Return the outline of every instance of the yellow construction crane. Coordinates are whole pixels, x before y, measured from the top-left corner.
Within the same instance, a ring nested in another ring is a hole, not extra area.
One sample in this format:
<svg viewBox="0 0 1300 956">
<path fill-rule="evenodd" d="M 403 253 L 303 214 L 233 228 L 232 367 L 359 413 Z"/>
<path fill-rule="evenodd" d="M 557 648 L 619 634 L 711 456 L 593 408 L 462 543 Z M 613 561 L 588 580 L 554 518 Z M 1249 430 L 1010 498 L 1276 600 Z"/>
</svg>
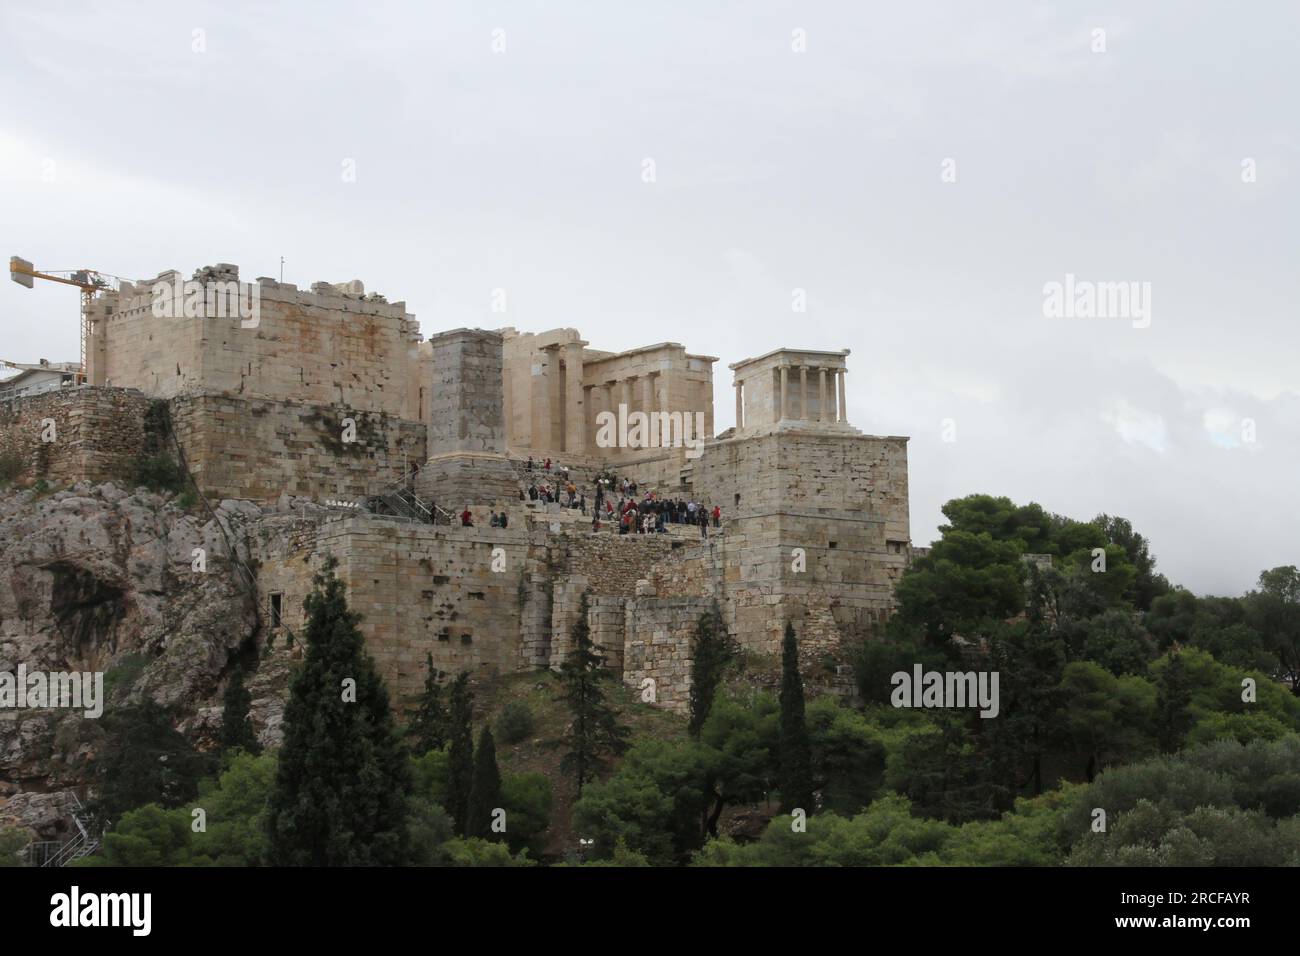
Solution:
<svg viewBox="0 0 1300 956">
<path fill-rule="evenodd" d="M 37 278 L 77 287 L 81 290 L 82 303 L 80 326 L 80 359 L 81 369 L 77 379 L 78 384 L 85 382 L 87 371 L 86 360 L 90 320 L 90 307 L 95 296 L 105 290 L 118 288 L 119 277 L 87 269 L 75 270 L 36 270 L 32 263 L 17 256 L 10 256 L 10 271 L 12 280 L 28 288 L 33 288 Z"/>
</svg>

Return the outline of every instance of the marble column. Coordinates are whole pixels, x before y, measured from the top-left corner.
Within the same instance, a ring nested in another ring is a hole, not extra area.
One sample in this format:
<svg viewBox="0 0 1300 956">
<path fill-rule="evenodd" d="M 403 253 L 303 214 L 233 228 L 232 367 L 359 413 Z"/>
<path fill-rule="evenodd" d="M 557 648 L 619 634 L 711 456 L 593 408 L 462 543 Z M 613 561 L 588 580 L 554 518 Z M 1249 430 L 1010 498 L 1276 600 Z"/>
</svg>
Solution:
<svg viewBox="0 0 1300 956">
<path fill-rule="evenodd" d="M 547 358 L 545 371 L 546 381 L 546 399 L 541 410 L 542 425 L 540 450 L 554 454 L 562 449 L 561 415 L 563 404 L 563 395 L 561 377 L 560 349 L 557 344 L 545 348 Z"/>
<path fill-rule="evenodd" d="M 735 426 L 737 430 L 743 429 L 743 400 L 742 389 L 743 383 L 740 381 L 735 381 Z"/>
<path fill-rule="evenodd" d="M 810 420 L 808 405 L 808 366 L 800 366 L 800 375 L 799 418 L 802 420 Z"/>
<path fill-rule="evenodd" d="M 584 408 L 582 342 L 565 344 L 565 372 L 566 396 L 564 450 L 569 453 L 580 454 L 585 453 L 586 418 Z"/>
<path fill-rule="evenodd" d="M 819 387 L 818 420 L 823 422 L 827 420 L 827 393 L 826 368 L 823 367 L 818 369 L 819 375 Z"/>
<path fill-rule="evenodd" d="M 780 384 L 780 391 L 779 420 L 785 420 L 789 414 L 788 389 L 788 366 L 782 365 L 779 370 Z"/>
<path fill-rule="evenodd" d="M 847 422 L 847 415 L 846 392 L 845 378 L 846 370 L 841 368 L 836 370 L 838 398 L 838 414 L 837 421 L 842 422 Z"/>
</svg>

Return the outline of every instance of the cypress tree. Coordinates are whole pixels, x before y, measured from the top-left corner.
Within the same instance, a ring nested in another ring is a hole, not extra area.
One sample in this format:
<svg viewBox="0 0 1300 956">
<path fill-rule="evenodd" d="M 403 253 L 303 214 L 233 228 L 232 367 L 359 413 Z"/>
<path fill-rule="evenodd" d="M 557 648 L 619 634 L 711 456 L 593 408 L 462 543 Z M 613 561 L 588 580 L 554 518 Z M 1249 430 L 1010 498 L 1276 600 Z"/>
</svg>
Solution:
<svg viewBox="0 0 1300 956">
<path fill-rule="evenodd" d="M 692 679 L 689 695 L 690 716 L 688 730 L 692 737 L 698 738 L 710 711 L 725 669 L 735 654 L 735 643 L 726 632 L 720 608 L 715 600 L 710 610 L 701 615 L 697 624 L 692 653 L 693 660 Z"/>
<path fill-rule="evenodd" d="M 585 591 L 581 597 L 577 619 L 571 631 L 571 650 L 559 670 L 563 688 L 560 696 L 568 705 L 574 719 L 564 735 L 568 750 L 562 759 L 561 769 L 574 774 L 579 797 L 585 783 L 592 778 L 601 765 L 604 754 L 622 752 L 626 746 L 627 729 L 618 724 L 616 714 L 606 698 L 601 684 L 610 674 L 604 667 L 604 656 L 599 653 L 590 637 L 588 622 L 589 595 Z"/>
<path fill-rule="evenodd" d="M 285 737 L 279 756 L 276 779 L 267 804 L 268 858 L 272 865 L 394 865 L 404 862 L 411 781 L 406 750 L 397 734 L 386 688 L 365 648 L 358 615 L 349 610 L 341 581 L 332 573 L 337 562 L 331 559 L 314 579 L 315 587 L 304 603 L 306 613 L 304 661 L 292 679 L 284 715 Z"/>
<path fill-rule="evenodd" d="M 426 654 L 427 674 L 419 706 L 407 729 L 407 734 L 416 755 L 424 755 L 433 750 L 441 750 L 447 743 L 447 712 L 441 700 L 441 689 L 438 683 L 441 672 L 434 669 L 431 654 Z"/>
<path fill-rule="evenodd" d="M 448 733 L 450 744 L 448 768 L 448 781 L 444 806 L 452 820 L 457 834 L 465 834 L 469 795 L 474 773 L 472 727 L 473 694 L 468 685 L 469 673 L 462 670 L 455 679 L 451 687 Z"/>
<path fill-rule="evenodd" d="M 798 650 L 793 623 L 787 622 L 784 634 L 782 657 L 782 681 L 779 699 L 779 750 L 778 783 L 781 799 L 781 812 L 788 813 L 799 807 L 810 815 L 814 810 L 811 764 L 811 749 L 810 738 L 806 724 L 804 692 L 798 664 Z"/>
<path fill-rule="evenodd" d="M 474 757 L 474 773 L 469 793 L 465 832 L 465 836 L 497 840 L 501 835 L 492 832 L 492 812 L 501 806 L 501 778 L 496 758 L 494 740 L 489 727 L 485 725 L 481 731 Z"/>
<path fill-rule="evenodd" d="M 218 740 L 222 750 L 240 748 L 254 755 L 260 754 L 261 749 L 248 716 L 251 703 L 251 696 L 244 683 L 242 667 L 237 663 L 225 690 L 223 705 L 223 715 Z"/>
</svg>

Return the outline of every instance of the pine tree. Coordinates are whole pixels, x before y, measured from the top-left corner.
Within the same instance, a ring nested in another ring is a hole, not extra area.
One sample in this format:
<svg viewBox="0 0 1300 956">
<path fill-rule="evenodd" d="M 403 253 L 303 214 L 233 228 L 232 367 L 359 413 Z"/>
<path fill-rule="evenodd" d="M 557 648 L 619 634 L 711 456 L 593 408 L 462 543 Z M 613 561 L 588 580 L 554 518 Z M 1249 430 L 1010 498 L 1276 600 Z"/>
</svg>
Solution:
<svg viewBox="0 0 1300 956">
<path fill-rule="evenodd" d="M 477 837 L 487 839 L 498 839 L 501 834 L 494 834 L 491 827 L 493 811 L 501 807 L 501 775 L 497 764 L 494 740 L 489 727 L 485 725 L 481 731 L 474 755 L 474 769 L 472 782 L 469 793 L 465 832 L 465 837 Z"/>
<path fill-rule="evenodd" d="M 447 743 L 448 715 L 441 699 L 441 689 L 437 681 L 442 674 L 434 668 L 431 654 L 426 654 L 427 674 L 419 706 L 406 731 L 415 754 L 423 755 L 435 750 L 441 750 Z"/>
<path fill-rule="evenodd" d="M 701 615 L 697 624 L 693 648 L 692 681 L 689 694 L 690 715 L 688 729 L 691 736 L 698 738 L 710 711 L 725 669 L 736 654 L 735 643 L 726 632 L 720 608 L 715 600 L 710 610 Z"/>
<path fill-rule="evenodd" d="M 465 834 L 469 795 L 474 772 L 472 726 L 473 694 L 468 685 L 469 673 L 462 670 L 454 680 L 451 689 L 448 734 L 450 745 L 448 764 L 448 780 L 444 806 L 452 820 L 457 834 Z"/>
<path fill-rule="evenodd" d="M 779 699 L 779 751 L 778 782 L 781 798 L 781 810 L 784 814 L 801 807 L 809 816 L 814 810 L 811 763 L 811 744 L 805 718 L 805 704 L 803 687 L 798 664 L 798 649 L 793 624 L 787 621 L 783 642 L 782 665 L 782 681 Z"/>
<path fill-rule="evenodd" d="M 1167 664 L 1157 677 L 1156 720 L 1157 739 L 1162 751 L 1175 752 L 1181 745 L 1192 722 L 1190 708 L 1192 693 L 1190 677 L 1179 653 L 1175 650 L 1169 657 Z"/>
<path fill-rule="evenodd" d="M 581 597 L 577 618 L 571 632 L 571 648 L 560 669 L 560 677 L 564 688 L 560 696 L 569 706 L 574 720 L 564 735 L 569 750 L 562 759 L 561 769 L 574 774 L 579 797 L 585 783 L 592 779 L 606 754 L 622 752 L 626 748 L 627 729 L 618 724 L 615 712 L 606 699 L 601 683 L 610 675 L 604 667 L 604 657 L 597 650 L 590 637 L 588 621 L 589 596 L 585 591 Z"/>
<path fill-rule="evenodd" d="M 411 780 L 406 751 L 395 729 L 386 688 L 365 648 L 356 613 L 349 611 L 342 582 L 332 572 L 337 563 L 331 559 L 314 579 L 315 587 L 305 602 L 305 659 L 292 680 L 284 715 L 285 739 L 279 754 L 277 776 L 268 801 L 268 861 L 273 865 L 395 865 L 404 862 L 408 831 L 407 818 Z"/>
<path fill-rule="evenodd" d="M 240 748 L 254 755 L 260 754 L 261 749 L 248 716 L 251 703 L 251 696 L 244 683 L 242 668 L 237 663 L 225 690 L 222 722 L 219 733 L 219 743 L 222 750 Z"/>
</svg>

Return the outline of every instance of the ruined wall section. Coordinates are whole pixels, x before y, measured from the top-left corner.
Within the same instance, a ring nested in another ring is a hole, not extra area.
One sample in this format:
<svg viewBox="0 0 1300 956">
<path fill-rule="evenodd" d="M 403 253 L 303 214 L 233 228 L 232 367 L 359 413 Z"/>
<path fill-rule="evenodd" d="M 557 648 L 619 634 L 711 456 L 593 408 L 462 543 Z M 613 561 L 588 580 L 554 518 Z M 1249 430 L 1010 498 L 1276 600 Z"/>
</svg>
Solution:
<svg viewBox="0 0 1300 956">
<path fill-rule="evenodd" d="M 576 621 L 582 592 L 589 588 L 592 593 L 588 617 L 593 637 L 607 657 L 607 665 L 616 669 L 623 655 L 622 620 L 624 603 L 636 594 L 638 583 L 650 575 L 655 564 L 671 553 L 674 544 L 666 536 L 576 533 L 552 535 L 553 598 L 551 622 L 552 640 L 548 665 L 556 669 L 564 662 L 571 645 L 571 630 Z"/>
<path fill-rule="evenodd" d="M 147 451 L 146 422 L 150 401 L 135 390 L 83 386 L 26 396 L 0 403 L 0 457 L 15 459 L 31 477 L 66 483 L 84 480 L 124 482 Z M 54 422 L 54 442 L 42 441 L 47 418 Z"/>
<path fill-rule="evenodd" d="M 693 662 L 691 646 L 699 617 L 710 609 L 711 600 L 699 597 L 643 597 L 630 603 L 625 630 L 626 637 L 623 658 L 623 679 L 625 684 L 645 693 L 643 684 L 647 678 L 653 681 L 655 704 L 683 715 L 688 712 Z"/>
</svg>

